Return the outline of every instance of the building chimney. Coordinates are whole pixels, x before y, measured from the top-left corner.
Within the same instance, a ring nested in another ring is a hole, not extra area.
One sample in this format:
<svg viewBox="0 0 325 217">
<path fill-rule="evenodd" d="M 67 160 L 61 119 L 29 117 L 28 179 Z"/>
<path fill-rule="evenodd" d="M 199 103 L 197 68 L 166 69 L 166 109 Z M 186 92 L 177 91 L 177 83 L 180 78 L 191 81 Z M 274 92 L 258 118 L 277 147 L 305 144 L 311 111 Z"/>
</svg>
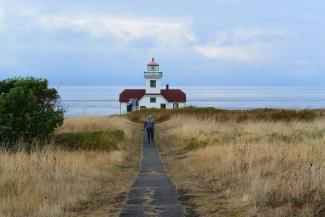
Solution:
<svg viewBox="0 0 325 217">
<path fill-rule="evenodd" d="M 169 90 L 169 84 L 166 84 L 166 90 Z"/>
</svg>

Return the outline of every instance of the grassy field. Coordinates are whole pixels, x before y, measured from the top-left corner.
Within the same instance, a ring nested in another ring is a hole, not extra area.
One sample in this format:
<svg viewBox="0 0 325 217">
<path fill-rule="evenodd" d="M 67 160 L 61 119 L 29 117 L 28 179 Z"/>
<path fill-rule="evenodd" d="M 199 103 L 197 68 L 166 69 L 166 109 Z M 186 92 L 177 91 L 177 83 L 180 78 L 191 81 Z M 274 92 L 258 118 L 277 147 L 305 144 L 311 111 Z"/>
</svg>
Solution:
<svg viewBox="0 0 325 217">
<path fill-rule="evenodd" d="M 57 130 L 50 143 L 39 147 L 31 151 L 0 151 L 0 217 L 26 217 L 89 216 L 93 217 L 106 216 L 116 216 L 123 203 L 131 183 L 138 169 L 140 152 L 140 142 L 139 133 L 146 115 L 153 114 L 158 123 L 158 141 L 168 172 L 178 188 L 183 203 L 186 207 L 190 216 L 254 217 L 320 217 L 325 215 L 325 116 L 323 111 L 270 110 L 266 109 L 247 111 L 229 111 L 213 109 L 187 108 L 175 110 L 148 110 L 131 113 L 123 116 L 98 117 L 86 116 L 66 119 L 64 125 Z"/>
<path fill-rule="evenodd" d="M 81 117 L 66 119 L 63 127 L 57 130 L 52 143 L 36 149 L 28 154 L 24 151 L 10 152 L 4 150 L 0 151 L 0 217 L 24 217 L 28 216 L 37 217 L 82 216 L 90 216 L 94 217 L 105 216 L 116 216 L 127 194 L 128 189 L 138 168 L 139 158 L 139 149 L 138 126 L 125 118 L 114 117 Z"/>
<path fill-rule="evenodd" d="M 255 110 L 251 111 L 227 111 L 208 109 L 184 109 L 180 112 L 176 111 L 162 114 L 164 121 L 159 126 L 159 145 L 169 173 L 180 191 L 182 200 L 191 216 L 255 217 L 284 217 L 288 216 L 313 217 L 325 216 L 325 118 L 322 111 Z"/>
</svg>

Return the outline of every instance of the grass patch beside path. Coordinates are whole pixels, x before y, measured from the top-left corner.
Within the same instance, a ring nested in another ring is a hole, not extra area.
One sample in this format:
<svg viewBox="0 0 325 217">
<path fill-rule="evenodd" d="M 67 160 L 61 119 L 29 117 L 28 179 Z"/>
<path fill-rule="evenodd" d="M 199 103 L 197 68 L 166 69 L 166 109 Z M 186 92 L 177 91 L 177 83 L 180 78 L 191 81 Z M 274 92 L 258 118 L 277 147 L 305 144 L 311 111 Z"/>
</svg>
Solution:
<svg viewBox="0 0 325 217">
<path fill-rule="evenodd" d="M 41 148 L 33 150 L 27 153 L 23 151 L 9 152 L 0 149 L 0 217 L 21 217 L 25 216 L 40 217 L 100 217 L 105 216 L 116 217 L 126 197 L 132 181 L 138 170 L 140 150 L 139 126 L 123 117 L 102 117 L 78 117 L 66 119 L 64 124 L 57 132 L 56 137 L 65 148 L 55 145 L 45 145 Z"/>
<path fill-rule="evenodd" d="M 125 138 L 125 134 L 122 130 L 116 129 L 118 130 L 103 131 L 83 132 L 79 132 L 63 133 L 59 134 L 54 137 L 55 144 L 66 149 L 73 150 L 91 150 L 106 151 L 119 150 L 119 146 L 121 142 L 124 142 Z"/>
<path fill-rule="evenodd" d="M 166 121 L 158 125 L 159 130 L 158 139 L 159 146 L 168 171 L 180 192 L 182 201 L 190 212 L 198 216 L 215 217 L 219 216 L 228 217 L 292 217 L 320 217 L 325 216 L 325 118 L 322 111 L 294 111 L 274 110 L 238 111 L 225 112 L 221 115 L 213 112 L 211 118 L 200 112 L 192 111 L 188 113 L 178 113 L 173 115 Z"/>
</svg>

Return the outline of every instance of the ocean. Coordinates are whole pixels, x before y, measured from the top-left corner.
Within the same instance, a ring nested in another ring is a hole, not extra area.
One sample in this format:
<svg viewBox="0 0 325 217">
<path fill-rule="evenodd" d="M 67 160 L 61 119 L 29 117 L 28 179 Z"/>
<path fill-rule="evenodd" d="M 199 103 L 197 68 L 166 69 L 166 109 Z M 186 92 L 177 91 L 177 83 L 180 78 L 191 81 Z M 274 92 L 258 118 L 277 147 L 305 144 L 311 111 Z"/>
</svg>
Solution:
<svg viewBox="0 0 325 217">
<path fill-rule="evenodd" d="M 321 108 L 325 108 L 325 87 L 243 87 L 237 86 L 233 87 L 227 86 L 202 86 L 198 87 L 192 86 L 187 86 L 183 87 L 175 87 L 183 90 L 187 95 L 187 106 L 212 107 L 226 109 L 242 109 L 271 108 L 312 109 Z M 144 88 L 142 87 L 110 86 L 60 86 L 55 88 L 57 88 L 61 97 L 61 103 L 66 111 L 66 116 L 87 115 L 104 115 L 119 114 L 120 110 L 118 100 L 119 94 L 123 89 L 130 88 Z"/>
</svg>

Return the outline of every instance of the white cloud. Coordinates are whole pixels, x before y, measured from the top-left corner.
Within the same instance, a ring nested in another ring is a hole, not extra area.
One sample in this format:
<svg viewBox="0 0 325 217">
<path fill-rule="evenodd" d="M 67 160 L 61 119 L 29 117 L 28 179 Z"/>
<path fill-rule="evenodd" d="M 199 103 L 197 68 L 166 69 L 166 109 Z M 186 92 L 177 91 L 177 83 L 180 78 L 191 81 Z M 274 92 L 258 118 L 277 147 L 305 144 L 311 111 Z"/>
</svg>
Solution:
<svg viewBox="0 0 325 217">
<path fill-rule="evenodd" d="M 228 61 L 247 62 L 260 61 L 264 60 L 268 58 L 268 52 L 270 49 L 269 45 L 264 44 L 260 44 L 256 43 L 257 44 L 243 45 L 219 46 L 215 45 L 211 45 L 195 46 L 194 49 L 200 54 L 208 59 L 212 59 L 220 61 Z"/>
<path fill-rule="evenodd" d="M 220 61 L 237 62 L 250 62 L 263 61 L 271 58 L 274 53 L 273 38 L 284 34 L 282 31 L 269 29 L 241 29 L 217 32 L 213 40 L 209 42 L 204 43 L 191 31 L 192 27 L 191 23 L 180 19 L 138 18 L 124 17 L 90 14 L 65 15 L 63 14 L 50 14 L 37 9 L 33 10 L 25 10 L 22 12 L 16 12 L 19 19 L 20 26 L 18 31 L 24 31 L 27 29 L 34 31 L 35 27 L 42 29 L 43 31 L 51 33 L 56 31 L 67 30 L 85 32 L 91 40 L 103 39 L 107 38 L 118 46 L 113 49 L 130 48 L 137 48 L 133 50 L 157 52 L 159 51 L 166 52 L 170 52 L 173 48 L 173 53 L 182 52 L 185 50 L 191 49 L 208 59 Z M 0 25 L 1 23 L 1 9 L 0 11 Z M 138 48 L 146 48 L 143 50 Z"/>
<path fill-rule="evenodd" d="M 264 61 L 272 57 L 274 53 L 274 46 L 271 41 L 276 37 L 285 34 L 281 31 L 277 30 L 265 30 L 237 30 L 230 32 L 221 32 L 217 33 L 215 39 L 211 42 L 206 44 L 193 46 L 195 50 L 200 54 L 208 59 L 212 59 L 220 61 L 248 62 Z"/>
<path fill-rule="evenodd" d="M 35 25 L 47 31 L 56 31 L 64 28 L 74 30 L 87 32 L 91 38 L 103 38 L 112 36 L 124 42 L 130 42 L 146 38 L 156 41 L 164 45 L 179 45 L 195 41 L 196 37 L 189 31 L 190 24 L 185 22 L 157 20 L 156 19 L 134 18 L 125 18 L 105 16 L 96 15 L 74 16 L 55 15 L 37 14 L 25 14 L 22 16 L 27 16 L 32 19 Z"/>
</svg>

